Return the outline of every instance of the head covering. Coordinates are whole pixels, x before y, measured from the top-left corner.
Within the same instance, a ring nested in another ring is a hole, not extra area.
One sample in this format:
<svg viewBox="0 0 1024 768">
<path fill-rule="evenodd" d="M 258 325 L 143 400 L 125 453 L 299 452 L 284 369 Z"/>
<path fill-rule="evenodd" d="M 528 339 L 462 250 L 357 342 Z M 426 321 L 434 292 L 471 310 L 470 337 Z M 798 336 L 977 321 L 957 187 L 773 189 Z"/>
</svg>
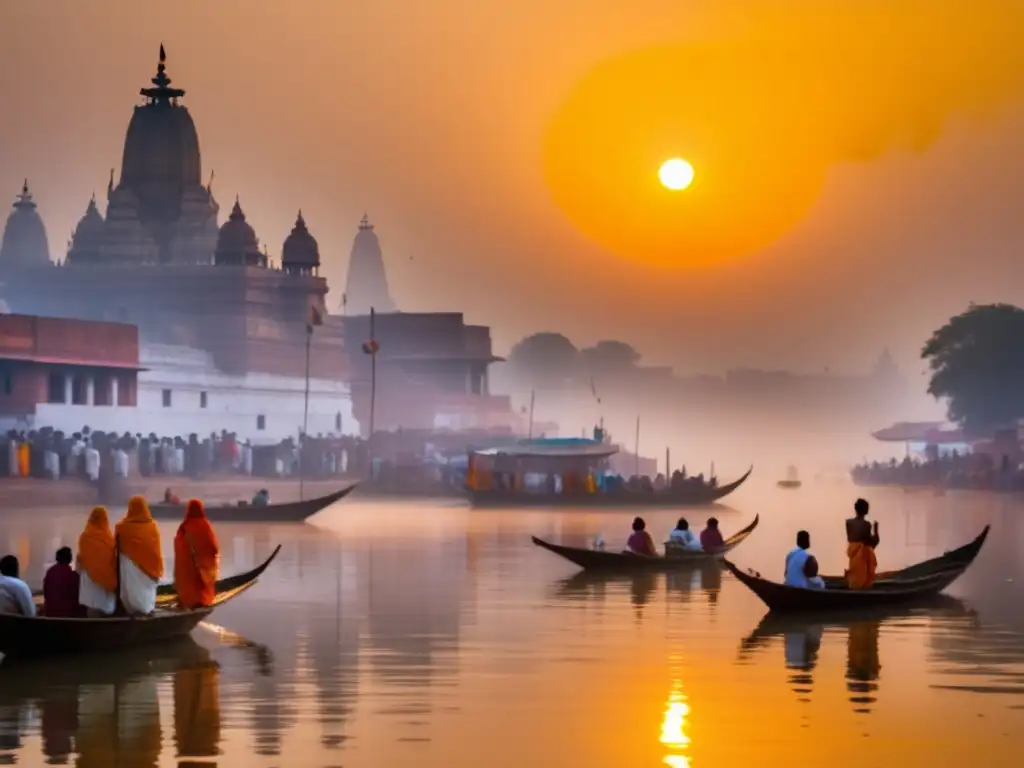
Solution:
<svg viewBox="0 0 1024 768">
<path fill-rule="evenodd" d="M 212 605 L 215 597 L 219 562 L 219 544 L 212 526 L 206 516 L 203 504 L 199 499 L 190 499 L 187 504 L 185 517 L 179 527 L 175 537 L 174 546 L 175 557 L 174 570 L 175 583 L 180 605 L 187 609 Z"/>
<path fill-rule="evenodd" d="M 137 495 L 130 499 L 126 515 L 116 526 L 116 535 L 121 554 L 128 557 L 137 567 L 154 580 L 160 580 L 164 574 L 164 567 L 159 530 L 152 516 L 145 498 Z"/>
<path fill-rule="evenodd" d="M 78 568 L 84 570 L 94 583 L 108 592 L 114 592 L 117 587 L 116 558 L 114 537 L 110 527 L 107 509 L 102 506 L 96 506 L 91 512 L 85 527 L 78 540 Z"/>
</svg>

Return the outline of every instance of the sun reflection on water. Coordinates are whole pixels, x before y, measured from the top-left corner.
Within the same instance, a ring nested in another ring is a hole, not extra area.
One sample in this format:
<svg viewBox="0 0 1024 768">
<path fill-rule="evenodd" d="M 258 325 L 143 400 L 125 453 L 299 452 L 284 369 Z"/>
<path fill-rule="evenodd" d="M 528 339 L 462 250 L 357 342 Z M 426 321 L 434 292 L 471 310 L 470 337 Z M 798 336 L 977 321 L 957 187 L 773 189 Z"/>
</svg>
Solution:
<svg viewBox="0 0 1024 768">
<path fill-rule="evenodd" d="M 671 691 L 667 700 L 661 726 L 660 742 L 672 751 L 663 758 L 663 763 L 671 768 L 690 768 L 690 759 L 684 753 L 690 743 L 690 738 L 685 732 L 687 720 L 690 713 L 690 708 L 682 691 L 682 682 L 678 679 L 673 681 Z"/>
</svg>

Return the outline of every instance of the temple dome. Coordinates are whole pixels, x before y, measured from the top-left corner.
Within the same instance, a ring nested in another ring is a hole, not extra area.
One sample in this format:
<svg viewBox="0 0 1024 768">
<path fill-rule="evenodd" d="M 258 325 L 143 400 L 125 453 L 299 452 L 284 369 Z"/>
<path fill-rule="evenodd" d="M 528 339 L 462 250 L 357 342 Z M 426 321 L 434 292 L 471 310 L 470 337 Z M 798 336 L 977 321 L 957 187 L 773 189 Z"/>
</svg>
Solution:
<svg viewBox="0 0 1024 768">
<path fill-rule="evenodd" d="M 347 275 L 345 298 L 345 311 L 350 314 L 360 315 L 369 314 L 371 307 L 377 312 L 394 312 L 396 308 L 389 292 L 381 248 L 373 225 L 369 222 L 368 215 L 363 216 L 353 243 Z"/>
<path fill-rule="evenodd" d="M 164 221 L 173 221 L 179 217 L 182 191 L 191 187 L 201 186 L 201 162 L 197 130 L 187 108 L 177 103 L 186 91 L 171 87 L 171 80 L 166 73 L 166 55 L 161 45 L 157 74 L 152 79 L 153 87 L 139 90 L 147 102 L 135 108 L 126 133 L 119 186 L 130 188 L 138 198 L 146 217 Z"/>
<path fill-rule="evenodd" d="M 300 209 L 294 227 L 284 243 L 282 251 L 282 266 L 285 271 L 312 274 L 320 267 L 320 257 L 317 241 L 308 230 Z"/>
<path fill-rule="evenodd" d="M 78 223 L 72 237 L 71 245 L 67 254 L 67 260 L 71 263 L 82 263 L 99 260 L 105 229 L 105 222 L 96 205 L 94 195 L 88 205 L 85 213 Z"/>
<path fill-rule="evenodd" d="M 215 253 L 215 264 L 220 265 L 251 266 L 266 266 L 266 256 L 260 252 L 258 239 L 253 228 L 248 223 L 237 199 L 229 217 L 219 231 Z"/>
<path fill-rule="evenodd" d="M 21 191 L 6 222 L 0 247 L 0 263 L 4 266 L 31 267 L 51 264 L 46 230 L 25 180 Z"/>
</svg>

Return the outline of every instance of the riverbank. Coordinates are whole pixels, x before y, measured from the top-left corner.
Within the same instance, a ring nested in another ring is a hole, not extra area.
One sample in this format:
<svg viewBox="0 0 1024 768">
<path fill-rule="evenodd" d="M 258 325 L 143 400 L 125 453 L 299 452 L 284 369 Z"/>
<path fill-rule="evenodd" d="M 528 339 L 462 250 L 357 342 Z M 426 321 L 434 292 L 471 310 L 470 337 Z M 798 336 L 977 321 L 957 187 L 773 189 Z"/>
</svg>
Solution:
<svg viewBox="0 0 1024 768">
<path fill-rule="evenodd" d="M 229 503 L 250 499 L 258 489 L 267 488 L 274 503 L 300 500 L 300 481 L 295 478 L 270 478 L 229 475 L 209 477 L 196 481 L 180 476 L 161 476 L 126 478 L 124 485 L 126 496 L 141 495 L 153 501 L 162 499 L 166 488 L 170 486 L 180 499 L 199 498 L 208 504 Z M 0 505 L 9 509 L 28 509 L 97 504 L 97 490 L 95 486 L 77 478 L 64 478 L 60 480 L 41 480 L 30 478 L 2 478 L 0 482 Z M 338 476 L 328 479 L 308 479 L 302 485 L 303 495 L 306 499 L 324 495 L 358 481 L 357 477 Z"/>
</svg>

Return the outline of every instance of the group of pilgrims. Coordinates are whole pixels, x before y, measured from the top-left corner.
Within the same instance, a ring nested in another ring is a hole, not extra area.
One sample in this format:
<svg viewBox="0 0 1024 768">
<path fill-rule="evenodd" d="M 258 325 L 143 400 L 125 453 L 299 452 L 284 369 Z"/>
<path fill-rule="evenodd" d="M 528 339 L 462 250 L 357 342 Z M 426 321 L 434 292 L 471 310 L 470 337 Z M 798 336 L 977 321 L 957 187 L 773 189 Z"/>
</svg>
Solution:
<svg viewBox="0 0 1024 768">
<path fill-rule="evenodd" d="M 112 530 L 107 509 L 99 505 L 93 509 L 79 538 L 77 555 L 66 546 L 56 552 L 56 563 L 48 569 L 44 577 L 43 604 L 38 612 L 30 589 L 20 577 L 18 559 L 11 554 L 0 558 L 0 613 L 67 618 L 99 618 L 113 616 L 146 616 L 155 612 L 158 587 L 166 574 L 160 532 L 144 496 L 133 496 L 126 513 Z M 211 606 L 215 598 L 220 555 L 218 540 L 201 501 L 193 499 L 187 502 L 184 518 L 175 534 L 173 575 L 178 609 L 189 610 Z"/>
<path fill-rule="evenodd" d="M 846 521 L 847 546 L 846 554 L 848 563 L 845 575 L 848 589 L 868 589 L 878 579 L 876 550 L 880 540 L 877 520 L 873 524 L 867 520 L 870 507 L 865 499 L 859 498 L 854 505 L 855 516 Z M 825 589 L 826 583 L 820 575 L 818 561 L 810 551 L 810 532 L 801 529 L 796 535 L 796 547 L 785 556 L 784 583 L 789 586 L 811 589 Z M 673 549 L 681 549 L 685 551 L 715 553 L 726 545 L 719 529 L 718 519 L 711 517 L 698 538 L 690 529 L 687 519 L 680 517 L 666 544 L 666 556 L 671 556 Z M 636 517 L 632 524 L 632 532 L 627 541 L 626 549 L 633 554 L 654 557 L 660 555 L 642 517 Z"/>
</svg>

